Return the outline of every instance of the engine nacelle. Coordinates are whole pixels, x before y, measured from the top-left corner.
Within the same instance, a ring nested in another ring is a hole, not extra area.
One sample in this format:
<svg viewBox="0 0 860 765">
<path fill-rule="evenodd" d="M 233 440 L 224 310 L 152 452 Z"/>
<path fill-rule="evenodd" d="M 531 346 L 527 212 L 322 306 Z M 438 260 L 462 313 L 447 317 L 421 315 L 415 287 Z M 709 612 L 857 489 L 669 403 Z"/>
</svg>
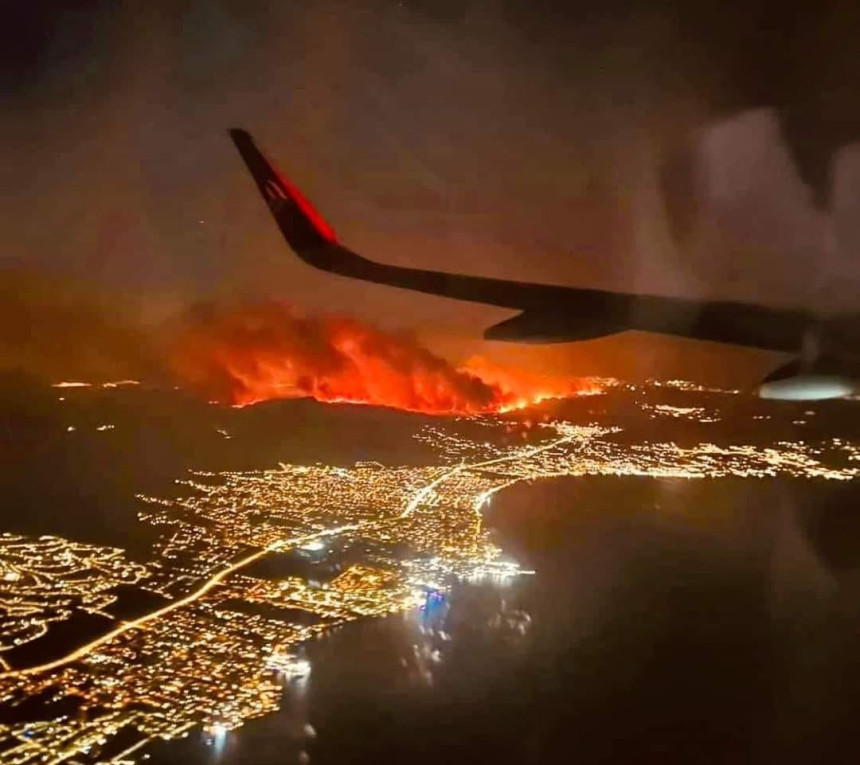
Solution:
<svg viewBox="0 0 860 765">
<path fill-rule="evenodd" d="M 794 361 L 777 370 L 766 378 L 757 389 L 759 397 L 772 400 L 805 401 L 823 400 L 843 397 L 854 394 L 858 389 L 858 381 L 852 376 L 836 372 L 814 369 L 804 370 L 799 362 Z"/>
</svg>

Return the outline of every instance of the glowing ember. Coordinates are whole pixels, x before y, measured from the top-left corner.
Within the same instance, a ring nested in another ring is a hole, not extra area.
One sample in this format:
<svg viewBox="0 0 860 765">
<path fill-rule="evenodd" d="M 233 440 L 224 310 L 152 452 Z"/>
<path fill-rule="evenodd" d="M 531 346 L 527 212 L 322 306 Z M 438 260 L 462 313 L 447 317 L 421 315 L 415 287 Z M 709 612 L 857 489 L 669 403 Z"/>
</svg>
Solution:
<svg viewBox="0 0 860 765">
<path fill-rule="evenodd" d="M 332 316 L 303 317 L 281 304 L 266 304 L 227 309 L 210 307 L 198 311 L 182 332 L 171 353 L 174 369 L 184 381 L 214 399 L 242 406 L 272 399 L 312 397 L 320 401 L 370 404 L 432 414 L 473 414 L 517 410 L 549 398 L 558 398 L 591 391 L 575 381 L 549 381 L 544 377 L 522 375 L 494 367 L 491 374 L 469 369 L 458 370 L 407 335 L 384 332 L 350 318 Z"/>
</svg>

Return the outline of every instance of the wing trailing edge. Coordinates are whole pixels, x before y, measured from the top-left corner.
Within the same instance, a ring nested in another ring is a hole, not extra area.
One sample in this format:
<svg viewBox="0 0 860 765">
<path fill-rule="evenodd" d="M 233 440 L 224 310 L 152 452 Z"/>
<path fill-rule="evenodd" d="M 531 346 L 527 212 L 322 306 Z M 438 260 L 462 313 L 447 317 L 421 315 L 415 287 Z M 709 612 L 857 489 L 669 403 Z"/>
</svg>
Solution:
<svg viewBox="0 0 860 765">
<path fill-rule="evenodd" d="M 304 263 L 342 276 L 450 298 L 518 310 L 520 313 L 486 330 L 486 339 L 538 343 L 584 340 L 628 330 L 637 330 L 796 353 L 813 322 L 806 312 L 737 302 L 701 301 L 651 295 L 639 295 L 552 285 L 526 283 L 389 265 L 366 259 L 340 244 L 332 228 L 294 185 L 268 161 L 247 131 L 235 129 L 229 133 L 287 243 Z"/>
</svg>

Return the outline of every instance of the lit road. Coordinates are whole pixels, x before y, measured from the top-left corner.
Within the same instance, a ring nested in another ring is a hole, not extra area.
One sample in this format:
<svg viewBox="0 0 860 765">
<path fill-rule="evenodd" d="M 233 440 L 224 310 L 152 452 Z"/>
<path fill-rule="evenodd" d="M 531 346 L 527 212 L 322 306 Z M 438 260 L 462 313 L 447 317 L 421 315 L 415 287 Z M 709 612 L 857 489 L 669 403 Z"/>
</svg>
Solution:
<svg viewBox="0 0 860 765">
<path fill-rule="evenodd" d="M 9 666 L 0 654 L 0 702 L 15 708 L 14 722 L 0 726 L 0 763 L 39 762 L 48 765 L 101 756 L 118 765 L 143 758 L 153 742 L 174 739 L 204 725 L 211 735 L 213 750 L 224 744 L 226 732 L 278 710 L 284 702 L 283 679 L 273 670 L 293 666 L 293 648 L 334 625 L 411 610 L 426 588 L 445 588 L 452 581 L 506 581 L 525 572 L 496 543 L 485 522 L 491 499 L 509 487 L 558 476 L 647 476 L 683 479 L 786 476 L 849 481 L 860 477 L 860 446 L 846 441 L 779 441 L 770 446 L 704 441 L 681 446 L 661 435 L 641 444 L 628 437 L 611 437 L 622 428 L 560 421 L 544 423 L 523 442 L 502 419 L 480 422 L 490 430 L 465 433 L 447 421 L 424 425 L 412 436 L 437 456 L 409 465 L 356 462 L 351 466 L 281 464 L 279 469 L 190 473 L 181 481 L 181 496 L 137 496 L 146 506 L 138 518 L 160 529 L 147 562 L 132 560 L 121 550 L 55 537 L 0 534 L 0 571 L 4 598 L 19 608 L 0 619 L 0 651 L 52 634 L 56 602 L 69 602 L 69 612 L 101 613 L 119 583 L 169 591 L 185 582 L 172 600 L 161 600 L 149 614 L 106 620 L 98 638 L 91 635 L 33 662 L 41 666 Z M 255 567 L 282 551 L 291 557 L 300 546 L 323 553 L 308 558 L 349 561 L 348 548 L 372 544 L 375 555 L 342 571 L 325 587 L 306 577 L 249 578 Z M 683 418 L 700 422 L 718 422 L 713 409 L 649 404 L 642 405 L 648 419 Z M 314 626 L 256 617 L 257 603 L 285 609 L 301 609 L 321 618 Z M 104 713 L 72 715 L 19 702 L 45 695 Z M 131 741 L 124 737 L 129 725 L 141 733 Z"/>
<path fill-rule="evenodd" d="M 527 459 L 564 443 L 572 441 L 578 434 L 570 433 L 547 444 L 525 451 L 472 464 L 461 463 L 450 469 L 416 492 L 399 517 L 404 518 L 413 513 L 427 498 L 431 496 L 435 488 L 454 475 L 465 470 L 477 469 L 512 461 Z M 517 479 L 497 488 L 501 489 L 522 479 Z M 482 499 L 480 504 L 484 504 Z"/>
<path fill-rule="evenodd" d="M 64 656 L 51 662 L 23 669 L 0 672 L 0 678 L 28 676 L 55 669 L 83 658 L 92 651 L 116 637 L 132 630 L 142 627 L 149 622 L 194 602 L 205 595 L 218 585 L 227 577 L 269 553 L 297 544 L 302 544 L 317 538 L 333 535 L 358 528 L 358 524 L 353 524 L 285 540 L 280 540 L 245 557 L 214 575 L 199 588 L 190 594 L 159 609 L 131 621 L 122 622 L 119 626 L 87 644 Z"/>
<path fill-rule="evenodd" d="M 122 622 L 114 629 L 58 659 L 39 665 L 17 670 L 0 671 L 0 678 L 28 676 L 56 669 L 84 658 L 91 652 L 122 634 L 143 627 L 148 623 L 200 599 L 221 583 L 225 578 L 249 565 L 269 553 L 291 546 L 372 524 L 372 521 L 361 524 L 352 524 L 275 542 L 250 554 L 217 573 L 192 593 L 163 607 L 131 621 Z M 451 468 L 417 491 L 409 501 L 399 517 L 406 518 L 430 497 L 438 486 L 461 471 L 482 468 L 531 457 L 574 439 L 576 434 L 568 434 L 549 443 L 524 451 L 471 464 L 462 463 Z M 475 507 L 476 512 L 483 503 L 493 491 L 481 497 Z M 512 481 L 496 488 L 500 489 L 517 481 Z"/>
</svg>

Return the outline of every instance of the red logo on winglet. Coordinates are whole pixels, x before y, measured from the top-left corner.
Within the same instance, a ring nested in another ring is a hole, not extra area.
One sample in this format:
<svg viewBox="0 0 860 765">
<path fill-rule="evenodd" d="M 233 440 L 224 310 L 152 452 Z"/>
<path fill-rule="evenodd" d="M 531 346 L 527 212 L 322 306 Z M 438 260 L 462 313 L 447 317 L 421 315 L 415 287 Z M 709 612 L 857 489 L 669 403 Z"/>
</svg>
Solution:
<svg viewBox="0 0 860 765">
<path fill-rule="evenodd" d="M 336 242 L 337 238 L 333 229 L 322 217 L 304 196 L 278 172 L 272 169 L 277 179 L 266 182 L 266 193 L 269 198 L 270 204 L 280 200 L 291 200 L 296 205 L 320 236 L 331 242 Z"/>
</svg>

